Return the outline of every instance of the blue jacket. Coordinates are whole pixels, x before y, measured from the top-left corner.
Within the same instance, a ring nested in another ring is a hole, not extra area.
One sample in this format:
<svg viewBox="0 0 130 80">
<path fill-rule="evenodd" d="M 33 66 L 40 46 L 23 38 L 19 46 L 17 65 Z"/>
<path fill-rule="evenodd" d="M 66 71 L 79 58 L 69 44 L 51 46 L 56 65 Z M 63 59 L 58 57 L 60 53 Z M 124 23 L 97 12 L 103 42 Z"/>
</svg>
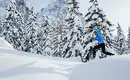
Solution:
<svg viewBox="0 0 130 80">
<path fill-rule="evenodd" d="M 102 35 L 97 27 L 98 26 L 94 26 L 94 28 L 93 28 L 97 33 L 96 37 L 94 39 L 98 41 L 99 44 L 104 43 L 104 39 L 103 39 Z"/>
</svg>

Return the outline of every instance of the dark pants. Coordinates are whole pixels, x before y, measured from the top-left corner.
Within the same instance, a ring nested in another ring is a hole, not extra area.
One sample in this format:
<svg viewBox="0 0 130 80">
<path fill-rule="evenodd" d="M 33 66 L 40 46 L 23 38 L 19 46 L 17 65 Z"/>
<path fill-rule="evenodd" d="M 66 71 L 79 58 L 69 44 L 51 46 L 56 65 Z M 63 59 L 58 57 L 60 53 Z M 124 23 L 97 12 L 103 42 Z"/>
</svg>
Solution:
<svg viewBox="0 0 130 80">
<path fill-rule="evenodd" d="M 105 43 L 102 43 L 98 45 L 93 48 L 93 54 L 95 58 L 96 54 L 96 49 L 100 49 L 101 48 L 103 53 L 107 55 L 115 55 L 111 53 L 105 51 Z"/>
</svg>

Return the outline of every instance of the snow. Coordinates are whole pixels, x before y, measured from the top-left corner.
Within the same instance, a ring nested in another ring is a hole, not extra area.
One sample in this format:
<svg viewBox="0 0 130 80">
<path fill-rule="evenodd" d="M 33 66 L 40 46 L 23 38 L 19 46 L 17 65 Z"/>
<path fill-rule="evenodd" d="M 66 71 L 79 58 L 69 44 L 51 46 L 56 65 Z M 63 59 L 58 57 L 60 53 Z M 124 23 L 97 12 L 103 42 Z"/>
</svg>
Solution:
<svg viewBox="0 0 130 80">
<path fill-rule="evenodd" d="M 94 14 L 92 17 L 92 19 L 97 18 L 100 16 L 98 14 Z"/>
<path fill-rule="evenodd" d="M 70 76 L 70 80 L 130 80 L 130 75 L 129 77 L 130 71 L 130 62 L 129 64 L 130 59 L 130 55 L 125 55 L 123 56 L 116 56 L 111 58 L 107 58 L 102 60 L 99 60 L 91 61 L 84 65 L 77 67 L 73 69 L 73 73 L 76 73 L 71 75 Z"/>
<path fill-rule="evenodd" d="M 116 56 L 110 57 L 103 59 L 98 59 L 90 61 L 87 63 L 82 63 L 80 60 L 72 58 L 68 59 L 57 58 L 47 57 L 43 57 L 43 56 L 30 53 L 21 52 L 19 51 L 11 50 L 5 47 L 4 49 L 0 47 L 0 80 L 42 80 L 40 79 L 45 80 L 130 80 L 129 73 L 130 75 L 130 55 Z"/>
<path fill-rule="evenodd" d="M 13 49 L 13 47 L 6 41 L 4 39 L 0 37 L 0 48 L 7 48 L 5 49 L 9 48 L 7 49 Z"/>
<path fill-rule="evenodd" d="M 3 49 L 0 48 L 0 65 L 1 63 L 0 70 L 0 80 L 41 80 L 39 79 L 48 80 L 68 80 L 68 77 L 67 77 L 71 72 L 71 68 L 75 66 L 75 65 L 79 65 L 81 63 L 76 61 L 71 61 L 57 58 L 47 57 L 43 57 L 43 56 L 30 53 L 27 53 L 13 50 Z"/>
</svg>

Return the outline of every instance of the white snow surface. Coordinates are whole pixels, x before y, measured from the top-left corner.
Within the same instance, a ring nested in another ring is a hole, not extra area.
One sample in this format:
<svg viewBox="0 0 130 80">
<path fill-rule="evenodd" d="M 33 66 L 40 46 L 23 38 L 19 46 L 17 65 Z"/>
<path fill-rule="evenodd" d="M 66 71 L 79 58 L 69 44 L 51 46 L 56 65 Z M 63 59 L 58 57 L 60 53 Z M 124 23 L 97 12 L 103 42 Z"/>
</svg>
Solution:
<svg viewBox="0 0 130 80">
<path fill-rule="evenodd" d="M 0 49 L 3 48 L 7 49 L 11 49 L 14 50 L 13 48 L 7 41 L 0 37 Z"/>
<path fill-rule="evenodd" d="M 4 49 L 0 47 L 0 80 L 130 80 L 130 75 L 129 77 L 130 71 L 130 55 L 116 56 L 110 57 L 103 59 L 98 59 L 90 61 L 87 63 L 83 63 L 79 60 L 81 59 L 74 59 L 72 58 L 68 59 L 56 58 L 48 57 L 44 57 L 40 55 L 37 55 L 32 53 L 28 53 L 12 50 L 4 48 Z"/>
</svg>

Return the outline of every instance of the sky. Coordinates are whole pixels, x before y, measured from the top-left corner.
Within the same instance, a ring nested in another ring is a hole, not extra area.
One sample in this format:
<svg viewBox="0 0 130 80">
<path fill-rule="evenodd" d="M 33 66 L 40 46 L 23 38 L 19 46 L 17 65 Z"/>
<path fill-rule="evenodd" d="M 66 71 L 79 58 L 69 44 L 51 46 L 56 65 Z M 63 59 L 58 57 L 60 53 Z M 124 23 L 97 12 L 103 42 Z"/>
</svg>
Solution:
<svg viewBox="0 0 130 80">
<path fill-rule="evenodd" d="M 130 0 L 98 0 L 100 8 L 102 8 L 105 13 L 107 16 L 108 20 L 110 20 L 113 24 L 117 25 L 117 22 L 119 22 L 123 30 L 125 35 L 129 34 L 126 32 L 128 32 L 128 28 L 130 25 Z M 30 6 L 34 6 L 34 8 L 36 11 L 40 11 L 40 9 L 44 7 L 48 4 L 52 2 L 54 0 L 28 0 L 30 5 Z M 80 10 L 84 15 L 86 14 L 89 7 L 90 7 L 89 0 L 78 0 L 80 3 Z"/>
</svg>

